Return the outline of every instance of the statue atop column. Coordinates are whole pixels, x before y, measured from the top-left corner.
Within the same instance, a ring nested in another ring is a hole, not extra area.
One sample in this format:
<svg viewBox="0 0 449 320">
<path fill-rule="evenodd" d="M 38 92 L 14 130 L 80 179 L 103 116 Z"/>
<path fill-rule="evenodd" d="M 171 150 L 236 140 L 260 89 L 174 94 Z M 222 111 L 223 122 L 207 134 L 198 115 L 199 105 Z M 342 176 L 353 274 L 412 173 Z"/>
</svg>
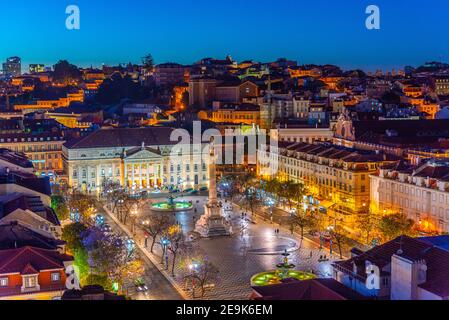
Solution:
<svg viewBox="0 0 449 320">
<path fill-rule="evenodd" d="M 207 204 L 204 207 L 205 213 L 197 222 L 195 230 L 204 237 L 230 236 L 232 232 L 232 228 L 230 222 L 225 219 L 222 215 L 222 209 L 217 198 L 216 179 L 216 160 L 217 158 L 215 154 L 214 144 L 210 143 L 209 166 L 209 196 Z"/>
</svg>

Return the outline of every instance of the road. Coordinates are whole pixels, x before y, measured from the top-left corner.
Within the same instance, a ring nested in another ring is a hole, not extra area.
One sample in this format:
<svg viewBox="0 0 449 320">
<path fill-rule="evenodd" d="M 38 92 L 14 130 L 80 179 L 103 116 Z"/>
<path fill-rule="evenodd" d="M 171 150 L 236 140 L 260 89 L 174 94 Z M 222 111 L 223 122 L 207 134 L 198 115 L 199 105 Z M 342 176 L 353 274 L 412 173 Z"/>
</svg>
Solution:
<svg viewBox="0 0 449 320">
<path fill-rule="evenodd" d="M 182 300 L 183 298 L 179 293 L 157 268 L 144 254 L 140 253 L 140 257 L 145 264 L 145 275 L 142 277 L 149 289 L 147 293 L 143 293 L 137 292 L 133 282 L 134 279 L 130 279 L 126 285 L 125 291 L 130 298 L 134 300 Z M 100 204 L 97 204 L 98 213 L 101 214 L 105 217 L 105 223 L 110 225 L 114 233 L 121 235 L 125 235 L 121 229 L 104 211 Z"/>
</svg>

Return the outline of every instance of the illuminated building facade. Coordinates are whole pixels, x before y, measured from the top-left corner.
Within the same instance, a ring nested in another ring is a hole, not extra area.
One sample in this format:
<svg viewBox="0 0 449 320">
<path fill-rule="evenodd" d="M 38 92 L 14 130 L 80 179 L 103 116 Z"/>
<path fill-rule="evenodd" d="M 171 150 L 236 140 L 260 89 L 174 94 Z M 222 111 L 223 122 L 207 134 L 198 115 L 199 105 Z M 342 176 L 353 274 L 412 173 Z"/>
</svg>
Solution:
<svg viewBox="0 0 449 320">
<path fill-rule="evenodd" d="M 84 102 L 84 90 L 80 90 L 74 93 L 69 93 L 66 97 L 60 98 L 57 100 L 39 100 L 35 102 L 37 103 L 32 104 L 28 104 L 20 105 L 18 104 L 14 105 L 14 109 L 23 111 L 28 113 L 41 110 L 50 110 L 62 107 L 69 107 L 72 102 L 80 102 L 80 103 Z"/>
<path fill-rule="evenodd" d="M 42 176 L 48 176 L 52 177 L 58 175 L 62 172 L 62 146 L 66 139 L 59 133 L 53 133 L 49 132 L 40 134 L 33 135 L 25 133 L 9 134 L 0 135 L 0 148 L 5 148 L 15 152 L 24 153 L 30 160 L 33 164 L 37 175 Z"/>
<path fill-rule="evenodd" d="M 203 155 L 203 146 L 197 148 L 190 148 L 190 143 L 179 155 L 171 156 L 171 152 L 176 143 L 170 140 L 173 129 L 164 127 L 148 127 L 144 128 L 134 128 L 102 129 L 76 141 L 70 142 L 63 146 L 64 172 L 69 185 L 83 191 L 99 191 L 106 180 L 119 182 L 123 187 L 134 190 L 140 190 L 171 185 L 182 188 L 198 187 L 207 185 L 208 181 L 207 171 L 208 167 L 207 157 Z"/>
<path fill-rule="evenodd" d="M 45 65 L 43 64 L 30 64 L 29 67 L 29 73 L 32 74 L 45 72 Z"/>
<path fill-rule="evenodd" d="M 216 110 L 212 111 L 200 111 L 198 114 L 198 118 L 201 120 L 207 120 L 218 123 L 246 124 L 251 125 L 251 124 L 260 125 L 260 107 L 256 105 L 250 104 L 241 104 L 239 105 L 225 105 Z"/>
<path fill-rule="evenodd" d="M 280 142 L 278 150 L 266 152 L 259 150 L 257 170 L 259 175 L 266 178 L 275 177 L 285 180 L 303 183 L 307 189 L 308 195 L 307 203 L 312 208 L 316 208 L 323 211 L 327 211 L 331 216 L 348 224 L 354 222 L 354 215 L 369 213 L 370 191 L 369 175 L 377 171 L 380 165 L 396 160 L 386 155 L 372 152 L 359 152 L 352 149 L 337 147 L 327 144 L 313 144 Z M 278 160 L 278 172 L 271 172 L 272 162 Z"/>
<path fill-rule="evenodd" d="M 449 76 L 439 76 L 435 78 L 435 91 L 437 95 L 449 95 Z"/>
<path fill-rule="evenodd" d="M 389 168 L 382 168 L 379 172 L 370 176 L 371 192 L 371 207 L 373 211 L 386 214 L 393 213 L 402 212 L 415 221 L 421 230 L 425 232 L 449 232 L 449 159 L 430 160 L 418 166 L 397 165 Z"/>
<path fill-rule="evenodd" d="M 3 74 L 7 76 L 20 76 L 21 74 L 21 59 L 18 57 L 9 57 L 11 58 L 7 58 L 5 63 L 3 63 Z"/>
</svg>

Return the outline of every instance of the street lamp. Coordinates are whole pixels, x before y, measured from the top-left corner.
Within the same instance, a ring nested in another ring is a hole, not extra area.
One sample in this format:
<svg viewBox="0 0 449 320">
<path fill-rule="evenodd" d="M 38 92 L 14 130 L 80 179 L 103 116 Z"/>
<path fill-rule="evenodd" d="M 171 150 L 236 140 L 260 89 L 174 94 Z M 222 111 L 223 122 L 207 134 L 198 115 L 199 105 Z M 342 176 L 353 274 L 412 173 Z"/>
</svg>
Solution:
<svg viewBox="0 0 449 320">
<path fill-rule="evenodd" d="M 170 243 L 170 242 L 167 238 L 163 237 L 161 240 L 161 242 L 163 246 L 163 251 L 161 264 L 162 263 L 163 265 L 164 261 L 164 257 L 165 257 L 166 265 L 166 270 L 168 270 L 168 253 L 167 248 Z"/>
<path fill-rule="evenodd" d="M 144 228 L 144 245 L 146 249 L 148 245 L 148 239 L 149 235 L 147 231 L 146 232 L 145 227 L 148 227 L 150 223 L 150 221 L 149 220 L 145 220 L 141 222 Z"/>
<path fill-rule="evenodd" d="M 192 293 L 192 297 L 195 298 L 195 281 L 194 274 L 196 273 L 199 266 L 200 265 L 196 262 L 192 262 L 189 266 L 191 277 Z"/>
</svg>

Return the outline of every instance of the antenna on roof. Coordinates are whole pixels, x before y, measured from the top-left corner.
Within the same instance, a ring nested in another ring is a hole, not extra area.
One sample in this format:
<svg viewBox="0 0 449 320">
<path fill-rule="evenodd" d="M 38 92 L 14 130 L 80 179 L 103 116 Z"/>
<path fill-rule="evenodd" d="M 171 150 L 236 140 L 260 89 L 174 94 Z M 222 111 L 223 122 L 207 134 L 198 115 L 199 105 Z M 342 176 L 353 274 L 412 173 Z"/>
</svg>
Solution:
<svg viewBox="0 0 449 320">
<path fill-rule="evenodd" d="M 398 251 L 397 252 L 398 255 L 402 255 L 403 253 L 402 247 L 403 241 L 402 243 L 403 236 L 401 236 L 400 239 L 400 247 Z"/>
</svg>

